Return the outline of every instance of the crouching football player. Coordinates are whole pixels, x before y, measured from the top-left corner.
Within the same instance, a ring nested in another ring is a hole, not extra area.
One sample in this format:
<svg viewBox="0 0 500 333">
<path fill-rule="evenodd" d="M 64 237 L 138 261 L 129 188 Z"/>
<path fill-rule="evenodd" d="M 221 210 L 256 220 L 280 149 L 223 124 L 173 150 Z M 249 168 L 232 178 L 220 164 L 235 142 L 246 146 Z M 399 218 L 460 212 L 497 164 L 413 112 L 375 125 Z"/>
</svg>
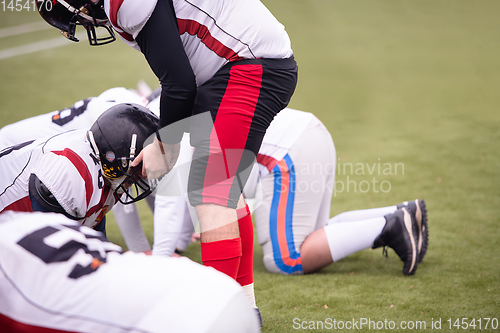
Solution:
<svg viewBox="0 0 500 333">
<path fill-rule="evenodd" d="M 2 212 L 0 217 L 0 327 L 2 332 L 81 332 L 96 333 L 155 332 L 218 333 L 229 332 L 258 333 L 258 320 L 254 310 L 238 284 L 234 280 L 215 270 L 184 259 L 163 258 L 122 251 L 120 247 L 107 241 L 102 234 L 69 219 L 60 214 L 40 213 Z"/>
<path fill-rule="evenodd" d="M 74 130 L 42 139 L 32 140 L 6 148 L 0 152 L 0 168 L 2 175 L 0 182 L 0 211 L 37 211 L 61 213 L 83 225 L 105 232 L 105 215 L 117 201 L 128 204 L 144 198 L 151 193 L 151 188 L 135 171 L 141 169 L 129 167 L 131 163 L 144 147 L 146 139 L 156 132 L 158 125 L 158 117 L 141 105 L 124 103 L 113 106 L 101 115 L 88 130 Z"/>
</svg>

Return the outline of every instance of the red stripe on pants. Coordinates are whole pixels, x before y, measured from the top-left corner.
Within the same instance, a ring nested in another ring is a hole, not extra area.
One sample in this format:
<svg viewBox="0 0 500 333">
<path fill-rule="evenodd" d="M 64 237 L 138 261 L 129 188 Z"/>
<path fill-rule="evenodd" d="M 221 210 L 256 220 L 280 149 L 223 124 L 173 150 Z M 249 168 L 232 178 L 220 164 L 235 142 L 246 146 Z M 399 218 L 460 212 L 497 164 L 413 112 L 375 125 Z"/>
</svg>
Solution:
<svg viewBox="0 0 500 333">
<path fill-rule="evenodd" d="M 261 65 L 236 65 L 231 68 L 228 84 L 217 113 L 210 139 L 210 148 L 203 189 L 203 203 L 210 203 L 227 206 L 229 194 L 236 175 L 247 140 L 262 86 L 262 80 L 263 70 Z"/>
<path fill-rule="evenodd" d="M 245 207 L 237 210 L 238 218 L 238 222 L 242 247 L 242 254 L 236 280 L 241 286 L 249 285 L 249 284 L 253 283 L 253 257 L 254 235 L 253 225 L 251 216 L 250 211 L 248 205 Z"/>
</svg>

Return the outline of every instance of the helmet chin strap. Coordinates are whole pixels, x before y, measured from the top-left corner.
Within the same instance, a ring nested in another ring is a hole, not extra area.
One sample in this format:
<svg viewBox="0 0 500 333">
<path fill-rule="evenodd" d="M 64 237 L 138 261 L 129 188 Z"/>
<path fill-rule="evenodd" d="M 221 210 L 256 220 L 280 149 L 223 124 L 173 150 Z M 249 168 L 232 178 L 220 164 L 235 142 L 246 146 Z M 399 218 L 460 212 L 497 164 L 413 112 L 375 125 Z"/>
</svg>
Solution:
<svg viewBox="0 0 500 333">
<path fill-rule="evenodd" d="M 129 159 L 131 161 L 133 161 L 135 157 L 136 145 L 137 140 L 137 136 L 136 134 L 132 134 L 131 144 L 130 148 Z M 128 165 L 127 172 L 128 173 L 129 173 L 131 168 L 130 165 L 129 161 L 127 166 L 125 163 L 128 163 L 124 160 L 122 160 L 122 165 L 123 167 L 127 167 Z"/>
<path fill-rule="evenodd" d="M 119 178 L 114 180 L 109 180 L 111 184 L 111 187 L 113 191 L 117 189 L 118 187 L 117 194 L 120 195 L 124 193 L 124 192 L 122 187 L 118 188 L 123 182 L 127 176 L 123 176 Z M 131 162 L 135 157 L 136 145 L 137 139 L 137 135 L 132 133 L 132 137 L 130 151 L 130 155 L 129 155 Z M 122 160 L 122 163 L 123 167 L 126 167 L 125 163 L 130 163 L 125 161 L 127 160 Z M 131 168 L 128 164 L 127 173 L 130 173 Z"/>
<path fill-rule="evenodd" d="M 135 158 L 136 145 L 137 139 L 137 134 L 132 134 L 132 137 L 130 151 L 130 155 L 131 161 L 134 157 Z"/>
</svg>

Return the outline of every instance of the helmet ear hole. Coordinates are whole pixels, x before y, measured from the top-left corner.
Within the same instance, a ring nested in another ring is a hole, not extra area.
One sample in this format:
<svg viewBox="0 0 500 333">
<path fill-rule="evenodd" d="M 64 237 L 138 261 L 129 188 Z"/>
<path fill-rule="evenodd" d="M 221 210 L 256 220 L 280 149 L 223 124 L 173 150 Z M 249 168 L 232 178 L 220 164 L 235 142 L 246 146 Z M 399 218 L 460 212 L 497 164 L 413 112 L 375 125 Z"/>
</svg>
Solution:
<svg viewBox="0 0 500 333">
<path fill-rule="evenodd" d="M 114 152 L 112 151 L 107 151 L 105 154 L 106 159 L 110 162 L 113 162 L 115 160 L 116 156 Z"/>
</svg>

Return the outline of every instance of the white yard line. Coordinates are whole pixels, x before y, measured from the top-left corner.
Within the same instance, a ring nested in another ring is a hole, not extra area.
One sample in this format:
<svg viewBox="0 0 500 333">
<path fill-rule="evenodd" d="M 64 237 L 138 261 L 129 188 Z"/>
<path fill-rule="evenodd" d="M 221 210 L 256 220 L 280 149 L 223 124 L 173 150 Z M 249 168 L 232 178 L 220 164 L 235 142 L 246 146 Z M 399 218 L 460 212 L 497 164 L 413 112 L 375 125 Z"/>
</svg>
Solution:
<svg viewBox="0 0 500 333">
<path fill-rule="evenodd" d="M 1 29 L 0 30 L 0 38 L 1 38 L 18 35 L 26 33 L 45 30 L 52 29 L 53 27 L 41 19 L 40 21 L 14 26 Z"/>
<path fill-rule="evenodd" d="M 0 60 L 1 60 L 17 56 L 36 52 L 44 50 L 52 49 L 57 47 L 74 44 L 74 42 L 70 41 L 61 35 L 60 37 L 24 45 L 21 46 L 3 50 L 0 50 Z M 76 35 L 78 39 L 82 42 L 86 42 L 86 32 L 81 32 Z"/>
</svg>

